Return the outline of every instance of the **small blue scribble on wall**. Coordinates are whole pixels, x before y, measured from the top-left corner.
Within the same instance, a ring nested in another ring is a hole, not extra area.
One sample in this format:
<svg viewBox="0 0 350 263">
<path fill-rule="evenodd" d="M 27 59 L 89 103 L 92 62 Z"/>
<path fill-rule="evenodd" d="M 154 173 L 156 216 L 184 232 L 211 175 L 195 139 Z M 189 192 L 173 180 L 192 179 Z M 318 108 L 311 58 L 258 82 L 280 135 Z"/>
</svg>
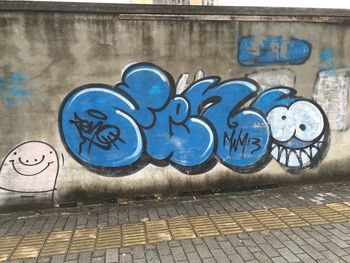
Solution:
<svg viewBox="0 0 350 263">
<path fill-rule="evenodd" d="M 335 70 L 337 67 L 336 62 L 334 58 L 334 54 L 333 50 L 329 48 L 325 48 L 320 51 L 319 59 L 320 61 L 320 69 L 323 70 Z"/>
<path fill-rule="evenodd" d="M 61 106 L 59 114 L 59 126 L 61 137 L 67 150 L 75 160 L 98 173 L 110 176 L 117 176 L 131 174 L 141 169 L 149 163 L 162 167 L 169 164 L 185 174 L 199 174 L 210 170 L 219 162 L 236 172 L 251 173 L 261 170 L 274 158 L 282 167 L 294 172 L 316 166 L 326 154 L 329 142 L 329 127 L 327 118 L 322 109 L 315 102 L 296 96 L 296 90 L 284 87 L 276 87 L 259 93 L 259 84 L 247 78 L 221 81 L 218 76 L 202 77 L 196 80 L 180 93 L 177 93 L 175 82 L 170 74 L 154 64 L 144 62 L 130 65 L 123 71 L 122 80 L 113 87 L 102 84 L 89 84 L 76 89 L 66 96 Z"/>
<path fill-rule="evenodd" d="M 276 64 L 285 64 L 296 65 L 305 63 L 311 54 L 311 44 L 307 41 L 294 38 L 285 39 L 281 36 L 253 37 L 255 36 L 245 36 L 240 38 L 238 46 L 238 60 L 241 65 L 246 66 L 260 66 Z"/>
<path fill-rule="evenodd" d="M 4 105 L 8 108 L 12 108 L 21 106 L 22 104 L 28 100 L 29 96 L 29 91 L 26 87 L 26 83 L 27 79 L 23 74 L 12 72 L 11 74 L 2 76 L 0 74 L 0 81 L 1 97 Z"/>
</svg>

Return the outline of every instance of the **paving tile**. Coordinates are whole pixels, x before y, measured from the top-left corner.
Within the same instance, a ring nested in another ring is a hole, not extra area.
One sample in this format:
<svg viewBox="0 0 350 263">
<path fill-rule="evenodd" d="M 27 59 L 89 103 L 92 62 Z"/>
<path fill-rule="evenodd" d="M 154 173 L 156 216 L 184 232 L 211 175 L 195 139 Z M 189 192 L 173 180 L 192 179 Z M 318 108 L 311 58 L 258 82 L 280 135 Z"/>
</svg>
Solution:
<svg viewBox="0 0 350 263">
<path fill-rule="evenodd" d="M 78 260 L 79 263 L 83 263 L 87 262 L 85 263 L 91 262 L 92 258 L 92 252 L 82 252 L 84 253 L 80 253 Z"/>
<path fill-rule="evenodd" d="M 217 263 L 217 261 L 213 258 L 206 258 L 201 260 L 203 261 L 201 262 L 206 263 Z"/>
<path fill-rule="evenodd" d="M 208 258 L 212 257 L 212 255 L 209 250 L 207 246 L 205 245 L 197 244 L 199 245 L 195 245 L 195 247 L 201 259 Z"/>
<path fill-rule="evenodd" d="M 297 257 L 302 261 L 300 262 L 305 262 L 312 263 L 316 262 L 315 260 L 311 258 L 308 254 L 302 253 L 297 255 Z"/>
<path fill-rule="evenodd" d="M 289 262 L 300 262 L 300 259 L 287 248 L 281 248 L 277 250 L 279 251 L 278 252 Z"/>
<path fill-rule="evenodd" d="M 259 261 L 257 262 L 271 262 L 271 260 L 270 256 L 269 256 L 263 252 L 261 251 L 257 251 L 259 252 L 255 252 L 253 253 L 254 257 Z"/>
<path fill-rule="evenodd" d="M 318 260 L 325 259 L 325 257 L 315 249 L 312 246 L 308 245 L 304 245 L 302 246 L 301 246 L 304 251 L 311 257 L 315 260 Z"/>
<path fill-rule="evenodd" d="M 329 251 L 324 251 L 320 253 L 324 256 L 326 257 L 324 258 L 326 258 L 332 262 L 337 262 L 341 263 L 346 261 L 343 260 L 338 256 L 331 251 L 327 250 Z"/>
<path fill-rule="evenodd" d="M 105 257 L 106 255 L 106 251 L 104 250 L 96 250 L 98 251 L 94 251 L 92 256 L 95 257 Z"/>
<path fill-rule="evenodd" d="M 118 249 L 107 249 L 106 254 L 106 263 L 119 262 L 119 253 Z"/>
<path fill-rule="evenodd" d="M 333 236 L 329 237 L 329 240 L 334 243 L 339 247 L 343 249 L 345 248 L 349 248 L 350 246 L 350 244 L 344 241 L 337 236 Z"/>
<path fill-rule="evenodd" d="M 79 255 L 76 253 L 72 254 L 67 254 L 65 258 L 66 261 L 75 260 L 77 260 Z"/>
<path fill-rule="evenodd" d="M 51 262 L 54 263 L 61 263 L 65 261 L 65 256 L 63 255 L 55 255 L 54 257 L 53 255 Z"/>
<path fill-rule="evenodd" d="M 279 252 L 268 243 L 264 244 L 262 244 L 259 246 L 265 253 L 271 257 L 277 257 L 281 256 Z"/>
<path fill-rule="evenodd" d="M 262 249 L 260 247 L 256 246 L 250 246 L 252 247 L 247 247 L 249 251 L 253 253 L 262 251 Z"/>
<path fill-rule="evenodd" d="M 202 262 L 198 254 L 196 253 L 198 252 L 189 252 L 191 253 L 187 253 L 186 255 L 188 259 L 189 262 L 192 263 L 200 263 Z"/>
<path fill-rule="evenodd" d="M 216 240 L 215 237 L 205 237 L 203 238 L 206 244 L 210 250 L 216 249 L 220 249 L 220 245 L 219 244 Z"/>
<path fill-rule="evenodd" d="M 345 256 L 349 254 L 344 250 L 342 249 L 334 243 L 330 242 L 328 243 L 323 243 L 323 244 L 326 248 L 334 253 L 338 256 Z"/>
<path fill-rule="evenodd" d="M 50 257 L 40 257 L 42 258 L 38 258 L 37 261 L 39 263 L 45 263 L 52 262 L 52 258 Z"/>
<path fill-rule="evenodd" d="M 234 254 L 236 255 L 227 255 L 227 256 L 231 262 L 240 263 L 241 263 L 245 262 L 239 254 Z"/>
<path fill-rule="evenodd" d="M 172 254 L 173 258 L 174 256 L 175 261 L 183 261 L 187 260 L 185 253 L 182 247 L 181 246 L 179 247 L 173 247 L 171 248 Z"/>
<path fill-rule="evenodd" d="M 132 247 L 132 251 L 133 259 L 140 259 L 145 258 L 145 247 L 140 245 L 137 245 Z"/>
<path fill-rule="evenodd" d="M 163 263 L 171 263 L 175 262 L 175 261 L 172 255 L 162 255 L 164 256 L 160 256 L 160 262 Z"/>
<path fill-rule="evenodd" d="M 230 262 L 229 258 L 226 255 L 222 249 L 213 249 L 212 251 L 211 249 L 212 256 L 213 254 L 214 259 L 221 263 Z"/>
<path fill-rule="evenodd" d="M 91 263 L 104 263 L 105 261 L 105 257 L 95 257 L 97 258 L 92 258 Z"/>
<path fill-rule="evenodd" d="M 285 258 L 281 257 L 274 257 L 276 258 L 272 258 L 272 261 L 276 263 L 288 263 Z"/>
<path fill-rule="evenodd" d="M 254 256 L 246 247 L 242 246 L 240 247 L 236 247 L 235 249 L 243 259 L 243 260 L 247 261 L 248 260 L 254 260 L 255 258 Z"/>
<path fill-rule="evenodd" d="M 221 241 L 223 242 L 219 242 L 219 244 L 223 251 L 228 255 L 232 255 L 237 254 L 236 250 L 234 248 L 231 244 L 230 242 L 226 241 Z"/>
<path fill-rule="evenodd" d="M 256 243 L 259 245 L 260 244 L 264 244 L 266 243 L 266 239 L 265 241 L 263 234 L 262 236 L 261 232 L 251 232 L 253 233 L 249 233 L 249 235 L 255 242 Z"/>
<path fill-rule="evenodd" d="M 164 242 L 163 242 L 161 243 L 160 243 L 156 245 L 157 247 L 157 248 L 159 255 L 170 255 L 171 253 L 170 247 L 168 243 Z"/>
<path fill-rule="evenodd" d="M 119 258 L 119 262 L 124 263 L 131 263 L 133 262 L 131 254 L 121 254 Z M 155 263 L 160 261 L 154 261 Z"/>
<path fill-rule="evenodd" d="M 341 240 L 346 241 L 350 240 L 350 235 L 349 233 L 347 234 L 344 233 L 338 229 L 333 229 L 329 231 L 333 234 L 333 235 L 337 237 Z"/>
<path fill-rule="evenodd" d="M 196 250 L 191 240 L 181 240 L 180 242 L 183 249 L 185 253 L 194 252 L 196 252 Z"/>
<path fill-rule="evenodd" d="M 269 235 L 265 237 L 265 240 L 271 244 L 275 249 L 284 248 L 285 246 L 284 244 L 275 237 L 271 235 Z"/>
<path fill-rule="evenodd" d="M 146 256 L 147 262 L 160 262 L 160 259 L 158 254 L 156 250 L 146 250 L 145 254 Z"/>
</svg>

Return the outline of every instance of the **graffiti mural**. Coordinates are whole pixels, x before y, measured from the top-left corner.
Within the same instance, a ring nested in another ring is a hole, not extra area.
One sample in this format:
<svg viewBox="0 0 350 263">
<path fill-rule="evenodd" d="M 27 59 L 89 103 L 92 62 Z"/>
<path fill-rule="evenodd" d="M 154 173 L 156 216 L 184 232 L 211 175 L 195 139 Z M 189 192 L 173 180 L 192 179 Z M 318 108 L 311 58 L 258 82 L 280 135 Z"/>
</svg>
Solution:
<svg viewBox="0 0 350 263">
<path fill-rule="evenodd" d="M 90 84 L 74 90 L 64 99 L 59 112 L 59 126 L 61 137 L 67 150 L 75 160 L 96 172 L 110 176 L 132 174 L 149 163 L 159 166 L 165 166 L 170 164 L 180 171 L 187 174 L 196 174 L 205 172 L 213 168 L 218 161 L 231 169 L 241 173 L 251 173 L 261 170 L 274 158 L 284 167 L 289 170 L 296 171 L 317 165 L 327 152 L 329 133 L 328 122 L 321 108 L 315 102 L 296 96 L 295 89 L 282 87 L 270 89 L 259 93 L 259 86 L 255 81 L 248 79 L 233 79 L 221 82 L 219 76 L 205 77 L 201 74 L 178 95 L 173 77 L 161 68 L 151 63 L 136 63 L 128 66 L 123 72 L 122 80 L 113 87 L 102 84 Z"/>
<path fill-rule="evenodd" d="M 2 163 L 0 171 L 0 203 L 6 201 L 6 199 L 23 198 L 30 200 L 29 202 L 34 202 L 37 200 L 46 200 L 52 204 L 55 190 L 59 167 L 58 156 L 54 148 L 45 142 L 37 141 L 28 141 L 17 146 L 7 154 Z M 19 203 L 23 201 L 19 200 L 16 202 Z"/>
<path fill-rule="evenodd" d="M 297 65 L 305 63 L 311 53 L 311 44 L 307 41 L 294 38 L 285 39 L 281 36 L 269 36 L 265 37 L 245 36 L 240 38 L 238 45 L 238 60 L 241 65 L 246 66 L 260 66 L 276 64 L 284 64 Z"/>
</svg>

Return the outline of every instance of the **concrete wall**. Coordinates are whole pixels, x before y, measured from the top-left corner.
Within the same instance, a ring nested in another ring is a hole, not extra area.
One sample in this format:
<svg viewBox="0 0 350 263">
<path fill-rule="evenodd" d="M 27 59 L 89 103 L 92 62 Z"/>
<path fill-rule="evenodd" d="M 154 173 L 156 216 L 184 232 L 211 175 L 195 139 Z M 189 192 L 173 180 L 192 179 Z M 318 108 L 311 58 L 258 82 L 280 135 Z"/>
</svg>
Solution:
<svg viewBox="0 0 350 263">
<path fill-rule="evenodd" d="M 350 163 L 348 84 L 350 53 L 350 29 L 347 11 L 246 9 L 187 7 L 183 10 L 179 8 L 112 5 L 62 5 L 51 3 L 9 3 L 0 4 L 0 82 L 1 92 L 0 113 L 2 117 L 0 155 L 3 161 L 0 173 L 0 204 L 2 209 L 19 205 L 51 205 L 74 200 L 100 200 L 104 198 L 153 194 L 174 194 L 184 192 L 273 183 L 314 182 L 347 179 Z M 190 85 L 197 74 L 197 88 Z M 215 78 L 201 78 L 208 76 L 219 76 L 224 83 Z"/>
</svg>

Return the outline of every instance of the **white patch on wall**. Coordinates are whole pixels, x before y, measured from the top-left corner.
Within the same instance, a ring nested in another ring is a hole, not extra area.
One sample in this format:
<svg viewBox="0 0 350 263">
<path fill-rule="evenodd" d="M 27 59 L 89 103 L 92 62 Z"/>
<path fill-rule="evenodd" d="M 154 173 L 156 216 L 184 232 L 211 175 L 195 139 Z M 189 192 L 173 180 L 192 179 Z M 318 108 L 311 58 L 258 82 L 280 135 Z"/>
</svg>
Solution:
<svg viewBox="0 0 350 263">
<path fill-rule="evenodd" d="M 38 141 L 29 141 L 16 146 L 3 160 L 0 170 L 0 207 L 10 205 L 46 203 L 53 204 L 53 198 L 56 187 L 56 182 L 58 174 L 59 166 L 58 156 L 55 150 L 49 144 Z"/>
<path fill-rule="evenodd" d="M 189 74 L 187 73 L 183 73 L 179 78 L 176 84 L 176 92 L 177 94 L 181 94 L 191 83 L 189 81 Z M 195 75 L 194 80 L 195 81 L 196 81 L 205 77 L 205 75 L 204 71 L 200 70 L 198 70 Z"/>
<path fill-rule="evenodd" d="M 269 88 L 280 86 L 282 86 L 294 88 L 295 86 L 295 82 L 296 78 L 295 74 L 292 70 L 288 69 L 277 69 L 273 70 L 264 70 L 255 72 L 247 75 L 247 77 L 252 79 L 259 83 L 263 91 Z"/>
<path fill-rule="evenodd" d="M 332 130 L 342 131 L 348 129 L 349 122 L 348 119 L 348 113 L 347 106 L 348 108 L 349 86 L 349 74 L 350 70 L 347 68 L 342 69 L 332 70 L 323 71 L 319 72 L 315 86 L 313 96 L 316 101 L 323 109 L 327 116 Z"/>
</svg>

